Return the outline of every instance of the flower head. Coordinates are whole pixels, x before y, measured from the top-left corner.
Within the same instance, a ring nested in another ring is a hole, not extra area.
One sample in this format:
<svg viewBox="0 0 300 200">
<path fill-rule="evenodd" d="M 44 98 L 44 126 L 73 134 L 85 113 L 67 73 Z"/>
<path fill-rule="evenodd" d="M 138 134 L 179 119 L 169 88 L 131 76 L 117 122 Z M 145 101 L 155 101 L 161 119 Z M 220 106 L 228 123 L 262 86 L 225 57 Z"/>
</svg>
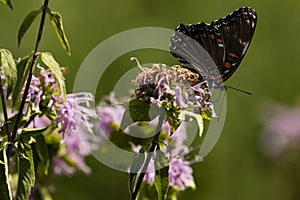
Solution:
<svg viewBox="0 0 300 200">
<path fill-rule="evenodd" d="M 215 115 L 212 104 L 209 101 L 211 94 L 208 89 L 207 82 L 197 83 L 199 75 L 195 73 L 191 72 L 187 69 L 177 66 L 173 66 L 168 69 L 166 65 L 162 64 L 153 64 L 151 69 L 145 68 L 140 67 L 140 72 L 137 77 L 133 82 L 136 87 L 136 98 L 152 104 L 161 105 L 165 102 L 172 106 L 187 110 L 205 112 L 203 111 L 210 110 L 212 113 L 214 117 Z"/>
<path fill-rule="evenodd" d="M 91 172 L 90 168 L 86 165 L 85 161 L 85 157 L 89 155 L 89 153 L 86 148 L 85 150 L 85 146 L 83 143 L 82 138 L 77 134 L 79 133 L 74 133 L 70 134 L 65 134 L 61 144 L 61 148 L 65 151 L 62 156 L 56 156 L 53 158 L 54 166 L 54 173 L 57 175 L 71 175 L 75 173 L 77 168 L 85 173 L 89 173 Z M 76 167 L 73 167 L 75 163 Z"/>
<path fill-rule="evenodd" d="M 178 129 L 174 133 L 172 136 L 165 153 L 169 155 L 169 184 L 175 189 L 179 191 L 184 190 L 189 187 L 191 188 L 195 188 L 195 185 L 193 175 L 193 170 L 191 167 L 192 164 L 202 161 L 204 159 L 196 157 L 192 160 L 186 160 L 185 157 L 191 150 L 185 145 L 185 141 L 187 138 L 187 133 L 185 123 L 182 123 Z M 145 183 L 154 183 L 155 172 L 154 167 L 154 160 L 151 160 L 144 178 Z M 167 123 L 166 126 L 170 126 Z M 166 128 L 165 126 L 165 130 L 169 130 Z"/>
<path fill-rule="evenodd" d="M 61 94 L 58 83 L 57 83 L 54 75 L 51 71 L 50 69 L 45 70 L 42 66 L 38 65 L 39 73 L 39 75 L 37 76 L 32 75 L 32 78 L 26 99 L 28 110 L 32 109 L 33 111 L 38 112 L 52 113 L 55 112 L 55 108 L 53 108 L 53 106 L 57 101 L 61 101 Z M 24 91 L 24 87 L 23 90 L 21 94 L 22 96 Z"/>
<path fill-rule="evenodd" d="M 86 173 L 90 173 L 90 169 L 84 162 L 85 158 L 94 147 L 91 141 L 93 140 L 93 120 L 97 119 L 97 115 L 90 105 L 93 100 L 93 96 L 89 93 L 76 93 L 72 94 L 68 94 L 66 99 L 67 99 L 65 104 L 58 104 L 59 113 L 55 121 L 60 127 L 60 132 L 64 133 L 62 142 L 60 145 L 60 149 L 63 149 L 61 155 L 56 156 L 53 158 L 54 166 L 54 170 L 55 174 L 64 174 L 71 175 L 78 169 Z"/>
<path fill-rule="evenodd" d="M 192 164 L 188 161 L 183 160 L 180 156 L 179 158 L 176 157 L 171 160 L 169 170 L 169 178 L 170 186 L 172 186 L 179 190 L 183 190 L 189 187 L 194 188 L 195 188 L 195 185 L 193 175 L 193 171 L 190 165 Z"/>
<path fill-rule="evenodd" d="M 93 124 L 89 120 L 97 118 L 97 116 L 93 109 L 92 109 L 90 104 L 91 104 L 93 100 L 93 96 L 89 93 L 83 93 L 85 92 L 81 93 L 68 94 L 66 98 L 66 103 L 64 104 L 60 104 L 58 105 L 59 109 L 59 113 L 58 116 L 55 121 L 56 123 L 61 125 L 60 130 L 61 132 L 66 133 L 77 131 L 76 130 L 77 127 L 85 127 L 86 131 L 91 132 L 92 132 Z"/>
</svg>

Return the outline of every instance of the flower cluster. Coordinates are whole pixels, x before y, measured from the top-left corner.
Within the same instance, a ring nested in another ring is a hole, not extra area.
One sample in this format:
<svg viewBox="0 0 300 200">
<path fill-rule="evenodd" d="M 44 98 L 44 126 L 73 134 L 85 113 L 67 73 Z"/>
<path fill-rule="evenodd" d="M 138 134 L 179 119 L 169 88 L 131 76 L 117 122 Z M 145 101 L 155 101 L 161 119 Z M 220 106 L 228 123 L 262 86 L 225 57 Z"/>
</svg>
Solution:
<svg viewBox="0 0 300 200">
<path fill-rule="evenodd" d="M 211 93 L 208 88 L 207 82 L 197 83 L 199 75 L 177 65 L 173 66 L 168 69 L 166 65 L 162 64 L 153 64 L 151 69 L 147 68 L 142 68 L 139 64 L 140 72 L 136 78 L 133 82 L 136 87 L 136 98 L 144 101 L 153 105 L 161 105 L 165 103 L 178 108 L 188 110 L 195 112 L 203 112 L 207 110 L 211 112 L 213 117 L 217 116 L 216 115 L 213 108 L 213 104 L 209 102 L 211 95 Z"/>
<path fill-rule="evenodd" d="M 185 145 L 185 141 L 187 137 L 187 130 L 184 122 L 179 127 L 173 134 L 169 139 L 167 144 L 168 148 L 164 148 L 165 154 L 168 155 L 169 163 L 169 180 L 170 184 L 175 190 L 179 191 L 184 190 L 189 187 L 194 188 L 195 186 L 193 175 L 193 171 L 191 165 L 196 162 L 202 161 L 202 158 L 195 158 L 192 160 L 186 160 L 185 156 L 192 150 Z M 117 130 L 120 126 L 123 114 L 126 110 L 124 106 L 120 105 L 120 101 L 115 98 L 112 93 L 109 97 L 105 97 L 103 102 L 101 102 L 97 108 L 99 117 L 99 129 L 101 133 L 107 137 L 109 137 L 112 132 Z M 154 183 L 154 160 L 152 159 L 149 164 L 147 172 L 145 175 L 144 181 L 150 184 Z M 170 136 L 170 125 L 166 122 L 162 126 L 162 131 L 165 135 Z M 132 152 L 138 152 L 141 147 L 140 145 L 132 145 Z M 156 125 L 153 121 L 149 121 L 147 127 L 150 129 L 154 127 L 155 129 Z M 106 103 L 109 98 L 110 103 Z"/>
<path fill-rule="evenodd" d="M 171 138 L 171 139 L 167 145 L 169 147 L 165 153 L 169 154 L 169 185 L 173 187 L 176 191 L 182 191 L 188 188 L 196 188 L 193 175 L 193 170 L 191 165 L 195 163 L 204 160 L 200 157 L 196 157 L 192 160 L 186 160 L 186 155 L 192 151 L 192 148 L 188 148 L 185 144 L 185 141 L 187 137 L 187 132 L 186 125 L 183 121 L 179 127 L 174 133 Z M 153 184 L 155 180 L 154 179 L 155 174 L 154 165 L 152 160 L 149 166 L 146 175 L 145 173 L 144 181 L 149 184 Z M 164 130 L 169 130 L 168 124 L 165 124 Z"/>
<path fill-rule="evenodd" d="M 40 69 L 39 73 L 37 77 L 33 75 L 32 78 L 26 101 L 28 105 L 28 112 L 31 112 L 31 110 L 35 111 L 37 113 L 44 113 L 55 114 L 55 108 L 53 107 L 55 103 L 59 101 L 61 103 L 62 98 L 60 90 L 54 75 L 49 68 L 47 70 L 42 67 L 38 65 L 38 69 Z M 23 92 L 20 94 L 23 95 Z"/>
<path fill-rule="evenodd" d="M 84 161 L 85 157 L 89 155 L 89 145 L 83 143 L 88 140 L 89 135 L 92 131 L 92 120 L 98 117 L 91 107 L 91 104 L 94 100 L 93 96 L 89 93 L 75 93 L 66 95 L 66 102 L 64 102 L 58 84 L 54 75 L 49 68 L 47 70 L 40 66 L 38 66 L 39 72 L 38 76 L 33 75 L 28 95 L 26 100 L 27 104 L 27 113 L 30 117 L 27 121 L 31 123 L 27 126 L 34 128 L 43 128 L 51 125 L 58 129 L 62 133 L 59 147 L 58 154 L 53 157 L 54 173 L 60 175 L 72 175 L 78 169 L 86 173 L 91 171 Z"/>
<path fill-rule="evenodd" d="M 84 159 L 87 155 L 88 156 L 91 149 L 90 145 L 88 144 L 91 137 L 91 133 L 93 132 L 93 125 L 92 121 L 97 118 L 96 114 L 90 107 L 93 100 L 93 96 L 88 93 L 77 93 L 73 94 L 68 94 L 66 99 L 66 103 L 58 105 L 59 113 L 54 122 L 60 127 L 59 131 L 64 133 L 63 140 L 61 146 L 65 146 L 65 150 L 63 155 L 54 157 L 54 174 L 66 174 L 71 175 L 76 171 L 72 163 L 69 163 L 70 160 L 75 163 L 77 168 L 86 173 L 89 173 L 90 171 L 89 167 L 85 164 Z M 68 160 L 65 159 L 67 156 Z"/>
</svg>

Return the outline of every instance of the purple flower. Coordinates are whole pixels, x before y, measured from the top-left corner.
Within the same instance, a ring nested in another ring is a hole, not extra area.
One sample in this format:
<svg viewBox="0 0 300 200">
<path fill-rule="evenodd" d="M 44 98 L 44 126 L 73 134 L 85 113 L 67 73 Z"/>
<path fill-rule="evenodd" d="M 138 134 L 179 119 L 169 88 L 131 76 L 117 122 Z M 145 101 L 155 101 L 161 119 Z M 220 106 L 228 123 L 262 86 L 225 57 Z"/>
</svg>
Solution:
<svg viewBox="0 0 300 200">
<path fill-rule="evenodd" d="M 42 128 L 47 126 L 53 122 L 50 119 L 44 115 L 40 116 L 36 116 L 33 120 L 29 125 L 28 127 L 31 128 Z"/>
<path fill-rule="evenodd" d="M 191 167 L 190 168 L 191 163 L 189 161 L 185 161 L 180 157 L 176 157 L 171 160 L 169 168 L 169 183 L 171 187 L 172 185 L 175 189 L 182 190 L 183 190 L 189 187 L 194 188 L 195 188 L 195 185 L 193 175 L 193 171 Z"/>
<path fill-rule="evenodd" d="M 89 152 L 86 150 L 81 137 L 76 133 L 72 133 L 70 134 L 65 134 L 60 148 L 65 148 L 66 151 L 64 156 L 62 157 L 56 156 L 53 158 L 54 166 L 54 173 L 57 175 L 71 175 L 75 173 L 77 168 L 85 173 L 89 173 L 91 172 L 90 168 L 86 165 L 85 161 L 85 157 L 89 155 Z M 73 166 L 75 165 L 76 167 Z"/>
<path fill-rule="evenodd" d="M 59 109 L 59 113 L 57 118 L 56 118 L 55 122 L 60 125 L 60 131 L 64 133 L 68 133 L 75 132 L 77 127 L 84 127 L 86 131 L 93 133 L 92 132 L 93 124 L 89 121 L 96 118 L 97 118 L 97 116 L 93 109 L 91 109 L 91 105 L 90 105 L 93 101 L 94 100 L 93 96 L 89 93 L 83 93 L 85 92 L 81 93 L 68 94 L 66 98 L 66 102 L 67 103 L 58 105 Z"/>
<path fill-rule="evenodd" d="M 140 66 L 140 71 L 136 78 L 133 82 L 136 86 L 137 89 L 135 90 L 136 98 L 144 101 L 153 105 L 162 105 L 166 103 L 173 106 L 175 108 L 179 108 L 183 110 L 188 110 L 194 112 L 203 112 L 207 110 L 211 112 L 213 117 L 217 116 L 216 115 L 212 103 L 209 102 L 211 95 L 208 89 L 208 85 L 206 81 L 196 84 L 199 75 L 188 70 L 177 66 L 172 66 L 169 70 L 165 64 L 153 64 L 151 69 L 147 69 Z"/>
<path fill-rule="evenodd" d="M 262 150 L 268 155 L 273 156 L 278 156 L 289 152 L 296 151 L 294 150 L 300 151 L 299 145 L 300 145 L 300 107 L 287 107 L 279 105 L 271 106 L 271 110 L 270 116 L 267 116 L 267 120 L 265 120 L 264 124 L 264 128 L 262 132 L 261 142 L 262 146 Z"/>
<path fill-rule="evenodd" d="M 93 96 L 89 93 L 77 93 L 73 94 L 68 94 L 66 102 L 67 103 L 58 105 L 59 109 L 59 114 L 55 121 L 60 127 L 60 131 L 64 133 L 62 142 L 60 145 L 60 149 L 65 149 L 64 154 L 53 157 L 54 167 L 54 174 L 62 174 L 71 175 L 78 169 L 86 173 L 90 173 L 90 169 L 85 163 L 85 158 L 94 147 L 92 142 L 93 138 L 93 125 L 92 121 L 97 119 L 97 115 L 91 107 L 91 103 L 93 100 Z"/>
<path fill-rule="evenodd" d="M 61 158 L 57 156 L 54 156 L 53 159 L 54 167 L 53 172 L 54 170 L 54 174 L 59 175 L 71 175 L 75 173 L 76 169 L 69 164 Z"/>
<path fill-rule="evenodd" d="M 45 86 L 46 88 L 54 84 L 56 84 L 57 86 L 56 80 L 54 75 L 51 71 L 50 69 L 46 70 L 42 67 L 38 65 L 37 67 L 40 69 L 40 73 L 39 74 L 40 78 L 44 84 L 44 88 Z"/>
<path fill-rule="evenodd" d="M 184 101 L 184 99 L 182 95 L 183 95 L 180 87 L 178 86 L 177 85 L 174 89 L 175 95 L 176 103 L 179 107 L 183 107 L 183 108 L 187 106 L 187 105 Z"/>
<path fill-rule="evenodd" d="M 187 135 L 186 126 L 184 122 L 182 122 L 178 129 L 174 133 L 171 137 L 171 140 L 167 146 L 172 149 L 167 149 L 169 156 L 170 163 L 169 161 L 169 184 L 175 189 L 180 191 L 185 189 L 189 187 L 195 188 L 194 178 L 192 174 L 193 172 L 191 165 L 196 162 L 202 161 L 201 157 L 190 161 L 185 160 L 184 156 L 188 153 L 190 149 L 184 144 L 185 140 L 187 139 Z M 145 175 L 144 180 L 147 183 L 154 183 L 155 172 L 154 167 L 154 160 L 152 159 L 149 164 L 147 172 Z M 169 125 L 166 122 L 163 129 L 168 130 Z"/>
<path fill-rule="evenodd" d="M 45 112 L 45 108 L 49 110 L 46 113 L 55 113 L 55 108 L 52 106 L 54 105 L 56 101 L 61 101 L 61 93 L 60 91 L 54 75 L 51 71 L 50 69 L 45 70 L 44 68 L 38 65 L 39 73 L 38 77 L 32 75 L 32 78 L 26 99 L 27 105 L 26 103 L 27 110 L 30 109 L 36 112 L 37 113 L 41 111 L 45 113 Z M 21 95 L 23 95 L 25 87 L 23 87 L 23 89 L 21 93 Z M 24 114 L 28 111 L 24 110 Z"/>
<path fill-rule="evenodd" d="M 193 175 L 193 171 L 191 167 L 192 162 L 186 161 L 181 157 L 172 157 L 170 162 L 169 165 L 169 182 L 170 186 L 174 187 L 174 189 L 179 190 L 183 190 L 189 187 L 194 188 L 195 188 L 195 185 Z M 148 167 L 147 173 L 145 174 L 144 181 L 147 183 L 154 183 L 155 172 L 154 169 L 154 162 L 155 161 L 151 160 Z"/>
<path fill-rule="evenodd" d="M 100 104 L 97 108 L 97 113 L 100 119 L 98 124 L 98 128 L 101 134 L 104 134 L 105 136 L 109 136 L 112 132 L 114 130 L 120 126 L 124 112 L 125 112 L 125 107 L 121 105 L 120 106 L 121 102 L 116 99 L 113 94 L 108 95 L 105 99 L 111 103 L 104 103 Z"/>
<path fill-rule="evenodd" d="M 36 111 L 39 108 L 40 98 L 43 92 L 39 87 L 40 83 L 40 80 L 33 75 L 32 77 L 31 84 L 29 88 L 27 98 L 26 96 L 26 101 L 29 102 L 34 102 L 34 107 Z M 21 94 L 23 95 L 24 90 Z"/>
<path fill-rule="evenodd" d="M 145 174 L 144 178 L 144 182 L 149 183 L 154 183 L 155 179 L 155 174 L 154 163 L 153 159 L 151 160 L 150 160 L 147 171 Z"/>
</svg>

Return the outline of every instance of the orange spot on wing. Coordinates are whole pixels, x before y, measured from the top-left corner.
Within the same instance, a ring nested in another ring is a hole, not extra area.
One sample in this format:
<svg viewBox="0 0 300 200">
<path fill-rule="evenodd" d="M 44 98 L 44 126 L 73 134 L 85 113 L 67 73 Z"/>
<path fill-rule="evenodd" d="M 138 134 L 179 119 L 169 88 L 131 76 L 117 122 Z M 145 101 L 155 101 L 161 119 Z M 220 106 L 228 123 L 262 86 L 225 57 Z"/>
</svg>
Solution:
<svg viewBox="0 0 300 200">
<path fill-rule="evenodd" d="M 230 69 L 231 67 L 232 66 L 230 62 L 225 62 L 224 64 L 225 68 L 226 68 Z"/>
<path fill-rule="evenodd" d="M 229 52 L 228 55 L 233 58 L 239 58 L 239 56 L 238 56 L 234 53 Z"/>
<path fill-rule="evenodd" d="M 228 30 L 229 32 L 230 28 L 229 26 L 225 26 L 224 28 L 227 32 Z"/>
</svg>

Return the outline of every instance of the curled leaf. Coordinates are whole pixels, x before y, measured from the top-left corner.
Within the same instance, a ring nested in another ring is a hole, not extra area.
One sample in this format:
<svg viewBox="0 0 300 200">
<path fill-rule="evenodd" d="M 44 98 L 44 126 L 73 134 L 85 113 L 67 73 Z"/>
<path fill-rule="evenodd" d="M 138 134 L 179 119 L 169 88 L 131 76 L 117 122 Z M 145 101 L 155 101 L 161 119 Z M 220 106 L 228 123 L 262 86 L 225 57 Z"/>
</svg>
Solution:
<svg viewBox="0 0 300 200">
<path fill-rule="evenodd" d="M 185 120 L 185 117 L 188 116 L 195 118 L 197 122 L 199 130 L 199 135 L 201 138 L 204 128 L 203 119 L 201 115 L 200 114 L 196 114 L 192 112 L 186 111 L 182 111 L 179 116 L 179 117 L 181 120 Z"/>
<path fill-rule="evenodd" d="M 50 20 L 55 30 L 59 40 L 61 44 L 69 56 L 71 54 L 70 46 L 68 40 L 64 31 L 62 19 L 62 16 L 57 12 L 52 11 L 49 9 L 48 8 L 47 12 L 49 15 L 50 16 Z"/>
</svg>

